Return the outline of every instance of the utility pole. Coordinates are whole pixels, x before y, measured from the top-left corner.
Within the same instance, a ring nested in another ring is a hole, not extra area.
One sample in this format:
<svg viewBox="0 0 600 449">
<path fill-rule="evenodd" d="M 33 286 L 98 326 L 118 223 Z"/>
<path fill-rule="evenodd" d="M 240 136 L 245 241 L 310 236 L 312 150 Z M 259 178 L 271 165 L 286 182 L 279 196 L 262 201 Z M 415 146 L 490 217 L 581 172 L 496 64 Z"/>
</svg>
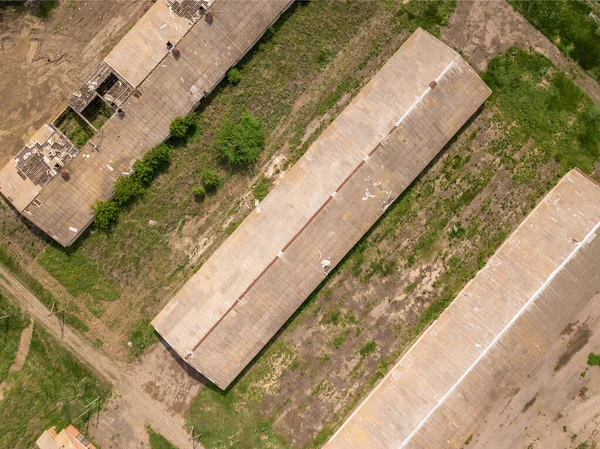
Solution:
<svg viewBox="0 0 600 449">
<path fill-rule="evenodd" d="M 56 303 L 54 301 L 49 315 L 48 316 L 56 315 L 58 317 L 61 330 L 61 338 L 64 338 L 64 331 L 67 308 L 62 309 L 54 311 L 54 310 Z"/>
</svg>

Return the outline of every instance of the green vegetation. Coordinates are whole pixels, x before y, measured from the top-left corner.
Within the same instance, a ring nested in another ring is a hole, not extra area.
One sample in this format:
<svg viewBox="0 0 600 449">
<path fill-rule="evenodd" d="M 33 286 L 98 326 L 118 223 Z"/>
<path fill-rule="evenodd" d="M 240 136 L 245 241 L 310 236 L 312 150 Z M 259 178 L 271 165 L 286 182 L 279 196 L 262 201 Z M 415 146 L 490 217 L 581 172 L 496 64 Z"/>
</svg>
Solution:
<svg viewBox="0 0 600 449">
<path fill-rule="evenodd" d="M 264 148 L 264 131 L 262 122 L 246 110 L 241 113 L 239 120 L 235 120 L 231 118 L 224 120 L 215 133 L 215 137 L 213 143 L 214 147 L 223 159 L 233 166 L 245 166 L 255 162 Z"/>
<path fill-rule="evenodd" d="M 86 118 L 96 129 L 100 129 L 103 125 L 110 117 L 114 112 L 109 105 L 105 103 L 103 99 L 99 97 L 95 97 L 97 98 L 87 107 L 86 107 L 82 113 Z"/>
<path fill-rule="evenodd" d="M 271 184 L 271 180 L 262 176 L 254 186 L 253 189 L 255 199 L 262 201 L 268 194 L 270 190 Z"/>
<path fill-rule="evenodd" d="M 600 355 L 592 353 L 591 352 L 588 356 L 588 359 L 587 364 L 590 366 L 600 366 Z"/>
<path fill-rule="evenodd" d="M 117 221 L 119 215 L 120 209 L 116 202 L 111 201 L 107 201 L 97 200 L 92 206 L 94 214 L 94 226 L 98 229 L 103 231 L 108 230 L 113 223 Z"/>
<path fill-rule="evenodd" d="M 241 81 L 242 77 L 241 73 L 240 72 L 237 68 L 233 68 L 228 71 L 227 75 L 227 79 L 229 83 L 236 85 L 237 84 Z"/>
<path fill-rule="evenodd" d="M 210 385 L 202 389 L 200 394 L 193 400 L 189 412 L 188 425 L 193 425 L 195 430 L 200 434 L 200 439 L 203 445 L 208 448 L 218 448 L 233 447 L 243 449 L 292 449 L 277 436 L 269 421 L 262 418 L 261 413 L 254 409 L 256 397 L 250 403 L 246 403 L 246 396 L 250 383 L 242 379 L 238 384 L 244 384 L 223 392 Z M 246 406 L 240 407 L 243 402 Z"/>
<path fill-rule="evenodd" d="M 20 263 L 13 257 L 2 247 L 0 247 L 0 263 L 4 266 L 32 293 L 50 310 L 54 304 L 55 311 L 66 307 L 59 301 L 22 267 Z M 74 328 L 81 331 L 86 332 L 89 330 L 88 326 L 76 316 L 71 313 L 67 313 L 65 317 L 65 322 Z"/>
<path fill-rule="evenodd" d="M 21 333 L 27 326 L 29 322 L 28 317 L 21 313 L 19 309 L 11 304 L 1 292 L 0 295 L 0 317 L 9 317 L 0 319 L 0 383 L 5 379 L 13 362 L 14 358 Z"/>
<path fill-rule="evenodd" d="M 359 353 L 361 357 L 364 357 L 372 353 L 376 350 L 376 342 L 373 340 L 369 340 L 364 346 L 360 348 Z"/>
<path fill-rule="evenodd" d="M 197 200 L 202 200 L 206 196 L 206 192 L 207 193 L 205 188 L 201 186 L 196 186 L 192 187 L 192 193 Z"/>
<path fill-rule="evenodd" d="M 509 0 L 512 6 L 554 43 L 558 46 L 561 51 L 573 59 L 596 80 L 600 82 L 600 26 L 592 16 L 593 11 L 590 5 L 584 0 L 556 0 L 552 1 L 534 0 Z"/>
<path fill-rule="evenodd" d="M 135 329 L 133 331 L 130 337 L 131 345 L 129 349 L 129 357 L 135 358 L 142 354 L 145 349 L 158 341 L 158 336 L 155 330 L 150 324 L 150 320 L 146 319 L 146 320 L 139 322 Z"/>
<path fill-rule="evenodd" d="M 510 137 L 518 144 L 525 144 L 527 137 L 533 138 L 537 149 L 547 156 L 556 158 L 563 168 L 563 172 L 576 166 L 590 174 L 600 153 L 600 107 L 587 98 L 578 86 L 561 72 L 553 70 L 551 61 L 539 54 L 530 54 L 517 48 L 511 48 L 506 54 L 491 61 L 484 78 L 494 92 L 491 100 L 502 110 L 503 118 L 507 123 L 514 122 L 516 126 L 510 130 Z M 508 156 L 507 149 L 498 151 L 500 156 Z"/>
<path fill-rule="evenodd" d="M 38 326 L 34 325 L 33 334 L 25 364 L 19 372 L 10 373 L 6 379 L 6 389 L 4 399 L 0 401 L 0 448 L 32 448 L 42 429 L 56 426 L 59 431 L 84 411 L 84 407 L 99 396 L 103 402 L 109 395 L 110 391 L 108 385 L 98 380 L 88 368 L 75 359 L 73 355 L 49 334 Z M 73 424 L 83 428 L 88 415 L 84 415 Z"/>
<path fill-rule="evenodd" d="M 68 107 L 55 122 L 55 126 L 78 148 L 83 147 L 92 136 L 94 133 L 87 123 Z"/>
<path fill-rule="evenodd" d="M 178 449 L 164 437 L 160 434 L 154 431 L 150 426 L 146 426 L 147 431 L 149 437 L 150 449 Z"/>
<path fill-rule="evenodd" d="M 145 193 L 146 189 L 157 176 L 169 167 L 171 147 L 166 144 L 162 144 L 150 150 L 140 159 L 133 164 L 133 173 L 128 176 L 122 176 L 117 179 L 114 186 L 114 195 L 112 200 L 106 201 L 99 200 L 94 204 L 93 208 L 95 216 L 95 225 L 98 230 L 107 230 L 117 219 L 122 208 L 129 205 L 134 201 Z"/>
<path fill-rule="evenodd" d="M 89 294 L 94 300 L 101 301 L 113 301 L 119 298 L 120 292 L 117 286 L 99 270 L 96 264 L 86 256 L 74 248 L 64 248 L 60 247 L 56 244 L 50 244 L 39 259 L 39 263 L 74 296 L 77 297 L 83 294 Z"/>
<path fill-rule="evenodd" d="M 222 177 L 218 173 L 211 169 L 203 169 L 200 174 L 200 177 L 206 191 L 210 193 L 214 193 L 223 183 Z"/>
<path fill-rule="evenodd" d="M 194 130 L 198 125 L 198 117 L 196 113 L 192 112 L 183 117 L 179 116 L 175 117 L 171 122 L 169 128 L 171 136 L 175 139 L 180 140 L 186 138 L 190 132 Z"/>
</svg>

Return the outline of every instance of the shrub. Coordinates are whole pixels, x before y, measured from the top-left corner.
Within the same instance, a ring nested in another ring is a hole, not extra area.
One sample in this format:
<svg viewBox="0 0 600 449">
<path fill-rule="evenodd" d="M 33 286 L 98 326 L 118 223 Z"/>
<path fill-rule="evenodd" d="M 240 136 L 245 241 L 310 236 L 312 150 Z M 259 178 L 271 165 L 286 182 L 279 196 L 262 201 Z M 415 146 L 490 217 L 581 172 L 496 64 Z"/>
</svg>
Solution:
<svg viewBox="0 0 600 449">
<path fill-rule="evenodd" d="M 107 229 L 117 220 L 119 212 L 119 208 L 117 204 L 112 201 L 103 201 L 99 200 L 94 203 L 93 209 L 95 216 L 95 225 L 98 229 L 103 230 Z"/>
<path fill-rule="evenodd" d="M 600 366 L 600 355 L 594 354 L 595 353 L 590 353 L 588 356 L 588 360 L 587 362 L 589 366 Z"/>
<path fill-rule="evenodd" d="M 123 206 L 129 203 L 134 199 L 144 193 L 145 188 L 135 176 L 121 176 L 115 181 L 113 202 L 119 206 Z"/>
<path fill-rule="evenodd" d="M 235 85 L 239 83 L 240 82 L 242 78 L 241 74 L 238 69 L 234 68 L 233 68 L 228 71 L 227 75 L 227 79 L 230 83 Z"/>
<path fill-rule="evenodd" d="M 192 188 L 192 193 L 196 199 L 200 199 L 199 200 L 204 198 L 206 194 L 206 191 L 204 187 L 199 186 L 195 186 L 193 187 Z"/>
<path fill-rule="evenodd" d="M 183 139 L 188 133 L 191 127 L 196 123 L 197 117 L 195 113 L 190 113 L 185 116 L 178 116 L 174 118 L 171 122 L 169 127 L 171 136 L 176 139 Z"/>
<path fill-rule="evenodd" d="M 158 174 L 168 167 L 170 160 L 170 149 L 166 144 L 162 144 L 148 151 L 142 158 L 133 164 L 134 173 L 133 175 L 143 186 L 147 187 Z"/>
<path fill-rule="evenodd" d="M 222 182 L 222 180 L 218 173 L 210 169 L 204 169 L 200 174 L 202 182 L 204 186 L 207 191 L 214 191 L 218 189 Z"/>
<path fill-rule="evenodd" d="M 262 122 L 257 118 L 251 115 L 248 111 L 244 111 L 241 115 L 239 122 L 231 119 L 225 120 L 216 131 L 213 145 L 220 155 L 223 158 L 229 163 L 236 166 L 246 165 L 255 162 L 258 158 L 264 147 L 264 132 Z"/>
</svg>

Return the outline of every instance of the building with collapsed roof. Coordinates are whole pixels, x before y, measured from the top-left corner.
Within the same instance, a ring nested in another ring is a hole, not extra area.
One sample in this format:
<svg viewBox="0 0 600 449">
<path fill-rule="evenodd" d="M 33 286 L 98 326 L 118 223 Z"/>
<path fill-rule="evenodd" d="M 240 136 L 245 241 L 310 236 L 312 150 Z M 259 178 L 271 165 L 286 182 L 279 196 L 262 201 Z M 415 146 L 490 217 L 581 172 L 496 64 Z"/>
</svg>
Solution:
<svg viewBox="0 0 600 449">
<path fill-rule="evenodd" d="M 423 170 L 488 97 L 491 91 L 464 60 L 454 51 L 422 29 L 418 29 L 401 47 L 312 145 L 301 159 L 289 170 L 272 191 L 173 298 L 151 323 L 168 344 L 189 364 L 221 388 L 226 388 L 290 317 L 308 296 L 404 190 Z"/>
<path fill-rule="evenodd" d="M 84 85 L 69 98 L 69 109 L 90 127 L 93 135 L 82 148 L 77 148 L 53 123 L 42 126 L 0 172 L 0 192 L 25 217 L 63 246 L 71 245 L 93 221 L 92 205 L 98 200 L 109 200 L 113 194 L 113 184 L 117 177 L 130 173 L 133 162 L 141 157 L 150 148 L 164 141 L 169 136 L 169 124 L 174 117 L 188 114 L 222 80 L 228 69 L 237 63 L 289 6 L 293 0 L 230 1 L 224 0 L 162 0 L 155 3 L 108 55 Z M 112 114 L 99 130 L 94 127 L 86 111 L 99 105 L 106 105 Z"/>
</svg>

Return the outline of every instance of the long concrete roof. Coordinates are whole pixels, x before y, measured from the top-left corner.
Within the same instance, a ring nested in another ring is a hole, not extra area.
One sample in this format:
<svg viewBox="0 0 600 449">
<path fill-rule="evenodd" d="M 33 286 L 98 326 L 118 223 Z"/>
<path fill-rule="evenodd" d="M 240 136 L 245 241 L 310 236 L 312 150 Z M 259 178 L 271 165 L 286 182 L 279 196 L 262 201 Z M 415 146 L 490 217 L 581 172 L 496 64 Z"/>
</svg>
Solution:
<svg viewBox="0 0 600 449">
<path fill-rule="evenodd" d="M 498 399 L 513 392 L 516 381 L 525 379 L 572 319 L 600 289 L 600 240 L 597 236 L 600 225 L 600 186 L 577 169 L 564 176 L 505 242 L 485 266 L 375 388 L 324 447 L 330 449 L 462 448 L 478 424 L 482 423 Z"/>
<path fill-rule="evenodd" d="M 420 28 L 405 43 L 313 144 L 266 198 L 174 297 L 152 323 L 169 344 L 191 365 L 221 388 L 227 387 L 360 238 L 443 147 L 485 100 L 491 91 L 457 53 Z"/>
<path fill-rule="evenodd" d="M 124 118 L 114 114 L 66 166 L 70 176 L 68 181 L 57 175 L 42 187 L 27 181 L 17 169 L 17 160 L 13 157 L 0 173 L 0 191 L 28 219 L 65 247 L 76 240 L 93 220 L 92 206 L 96 200 L 106 200 L 112 197 L 114 181 L 131 170 L 131 165 L 149 149 L 165 140 L 169 134 L 169 124 L 175 116 L 188 114 L 222 80 L 229 68 L 237 63 L 262 35 L 290 5 L 293 0 L 230 1 L 226 0 L 215 0 L 210 7 L 211 20 L 200 19 L 193 25 L 172 12 L 163 1 L 159 0 L 105 59 L 122 76 L 126 76 L 137 90 L 120 106 L 125 112 Z M 177 59 L 165 49 L 167 39 L 179 48 L 181 54 Z"/>
</svg>

